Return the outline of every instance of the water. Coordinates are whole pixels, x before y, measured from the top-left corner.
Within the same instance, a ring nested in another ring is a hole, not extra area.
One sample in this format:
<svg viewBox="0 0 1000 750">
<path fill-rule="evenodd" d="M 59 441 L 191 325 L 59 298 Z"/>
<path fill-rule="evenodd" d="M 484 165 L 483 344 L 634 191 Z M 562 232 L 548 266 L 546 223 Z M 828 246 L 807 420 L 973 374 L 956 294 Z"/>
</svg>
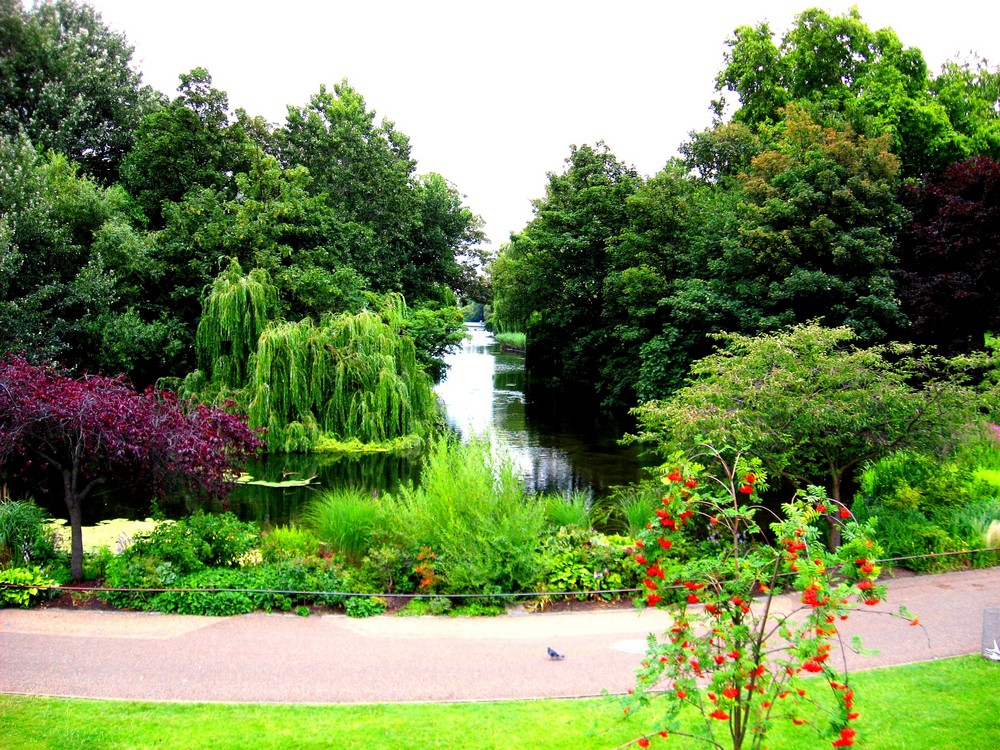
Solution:
<svg viewBox="0 0 1000 750">
<path fill-rule="evenodd" d="M 520 467 L 528 491 L 561 493 L 584 492 L 596 498 L 606 495 L 612 487 L 634 483 L 644 477 L 643 463 L 636 449 L 619 445 L 618 440 L 632 427 L 612 416 L 574 404 L 561 403 L 550 394 L 532 392 L 526 382 L 523 355 L 502 351 L 489 332 L 470 323 L 469 336 L 460 349 L 447 356 L 448 372 L 436 390 L 443 404 L 449 426 L 464 437 L 486 436 L 504 448 Z M 274 481 L 315 478 L 309 486 L 287 487 L 240 486 L 225 500 L 204 508 L 209 511 L 231 510 L 244 520 L 278 524 L 294 519 L 317 492 L 325 487 L 352 486 L 375 492 L 393 492 L 402 483 L 419 480 L 420 455 L 394 456 L 373 454 L 356 456 L 302 455 L 270 455 L 246 468 L 257 480 Z M 91 524 L 110 518 L 143 518 L 151 512 L 151 505 L 114 493 L 101 493 L 84 502 L 84 523 Z M 162 514 L 176 519 L 197 509 L 198 504 L 176 497 L 158 504 Z M 59 518 L 66 513 L 60 498 L 49 498 L 50 511 Z"/>
<path fill-rule="evenodd" d="M 446 378 L 436 389 L 445 406 L 448 423 L 464 436 L 486 435 L 505 448 L 521 468 L 529 491 L 565 493 L 580 491 L 601 497 L 613 486 L 630 484 L 642 478 L 642 462 L 637 449 L 619 446 L 618 441 L 632 427 L 606 413 L 581 408 L 576 404 L 558 402 L 551 393 L 534 392 L 526 385 L 523 355 L 502 351 L 489 332 L 469 324 L 470 336 L 461 349 L 448 357 L 449 370 Z"/>
</svg>

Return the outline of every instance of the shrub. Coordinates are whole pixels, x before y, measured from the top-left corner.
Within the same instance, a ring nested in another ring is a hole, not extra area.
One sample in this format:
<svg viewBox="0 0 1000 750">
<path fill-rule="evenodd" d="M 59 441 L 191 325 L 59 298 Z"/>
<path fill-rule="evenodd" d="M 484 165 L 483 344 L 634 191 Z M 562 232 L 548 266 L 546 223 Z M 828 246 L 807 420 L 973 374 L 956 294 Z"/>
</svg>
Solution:
<svg viewBox="0 0 1000 750">
<path fill-rule="evenodd" d="M 579 491 L 563 495 L 545 495 L 544 500 L 545 513 L 547 520 L 552 527 L 557 528 L 574 526 L 584 529 L 590 529 L 592 525 L 591 516 L 592 498 L 589 493 Z"/>
<path fill-rule="evenodd" d="M 259 543 L 259 531 L 253 523 L 240 521 L 233 513 L 209 514 L 200 511 L 188 517 L 174 522 L 159 523 L 152 532 L 135 542 L 120 555 L 127 560 L 146 559 L 170 564 L 176 574 L 183 575 L 209 567 L 230 567 L 238 565 Z"/>
<path fill-rule="evenodd" d="M 314 557 L 319 554 L 319 541 L 312 531 L 301 526 L 292 524 L 272 528 L 263 533 L 260 542 L 261 557 L 264 562 L 277 562 Z"/>
<path fill-rule="evenodd" d="M 348 617 L 363 618 L 380 615 L 386 611 L 386 604 L 385 600 L 379 597 L 375 597 L 354 596 L 348 598 L 345 603 L 345 611 Z"/>
<path fill-rule="evenodd" d="M 375 495 L 364 490 L 347 488 L 324 492 L 307 506 L 303 515 L 304 524 L 312 530 L 321 543 L 333 551 L 342 555 L 351 563 L 358 564 L 370 550 L 375 541 L 376 532 L 382 528 L 384 515 L 381 500 Z"/>
<path fill-rule="evenodd" d="M 432 447 L 424 461 L 420 486 L 407 485 L 402 488 L 387 535 L 401 547 L 410 549 L 429 548 L 437 555 L 434 569 L 441 582 L 440 590 L 452 593 L 511 593 L 530 590 L 541 575 L 541 561 L 536 551 L 544 532 L 545 519 L 543 506 L 536 496 L 525 494 L 521 477 L 509 455 L 497 454 L 488 442 L 477 439 L 464 444 L 454 439 L 442 438 Z"/>
<path fill-rule="evenodd" d="M 51 598 L 51 591 L 46 587 L 55 586 L 56 582 L 48 578 L 37 565 L 30 568 L 13 568 L 5 570 L 0 570 L 0 607 L 16 606 L 24 608 L 28 608 L 31 604 Z"/>
<path fill-rule="evenodd" d="M 639 580 L 629 555 L 634 549 L 625 537 L 610 537 L 594 532 L 565 527 L 543 541 L 540 553 L 544 565 L 543 576 L 539 586 L 543 591 L 562 592 L 589 592 L 598 590 L 632 588 L 637 585 Z M 616 594 L 601 594 L 599 598 L 610 599 L 619 598 Z M 577 599 L 584 600 L 593 596 L 586 593 L 576 594 Z"/>
<path fill-rule="evenodd" d="M 0 566 L 9 564 L 18 566 L 32 564 L 42 566 L 59 558 L 53 535 L 47 526 L 51 519 L 46 511 L 30 500 L 5 500 L 0 503 Z"/>
</svg>

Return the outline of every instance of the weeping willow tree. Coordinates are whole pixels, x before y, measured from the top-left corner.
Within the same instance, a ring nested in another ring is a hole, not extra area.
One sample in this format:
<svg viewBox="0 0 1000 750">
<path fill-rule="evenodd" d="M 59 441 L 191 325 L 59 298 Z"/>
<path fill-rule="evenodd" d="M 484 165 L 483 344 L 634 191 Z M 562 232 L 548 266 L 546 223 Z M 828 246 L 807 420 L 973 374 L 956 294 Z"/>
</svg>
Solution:
<svg viewBox="0 0 1000 750">
<path fill-rule="evenodd" d="M 275 318 L 278 305 L 278 293 L 266 270 L 257 268 L 245 274 L 235 257 L 228 267 L 215 279 L 203 304 L 203 311 L 196 333 L 196 355 L 203 396 L 213 395 L 217 397 L 231 395 L 241 390 L 247 383 L 249 362 L 265 329 Z"/>
<path fill-rule="evenodd" d="M 325 436 L 341 442 L 386 443 L 408 436 L 425 437 L 439 415 L 430 377 L 418 363 L 414 343 L 402 333 L 405 305 L 399 295 L 389 295 L 380 311 L 364 310 L 355 314 L 346 313 L 327 318 L 317 324 L 310 320 L 273 324 L 261 333 L 251 363 L 246 392 L 251 425 L 267 427 L 269 451 L 314 451 Z"/>
</svg>

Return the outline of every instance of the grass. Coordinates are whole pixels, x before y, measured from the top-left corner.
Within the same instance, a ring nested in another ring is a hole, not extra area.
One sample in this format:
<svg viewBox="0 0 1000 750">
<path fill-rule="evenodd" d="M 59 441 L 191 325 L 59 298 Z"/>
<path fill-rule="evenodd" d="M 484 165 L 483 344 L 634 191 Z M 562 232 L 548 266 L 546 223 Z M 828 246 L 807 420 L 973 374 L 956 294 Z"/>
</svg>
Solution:
<svg viewBox="0 0 1000 750">
<path fill-rule="evenodd" d="M 398 704 L 309 706 L 151 703 L 61 699 L 0 695 L 0 745 L 7 750 L 31 750 L 66 747 L 108 750 L 146 748 L 224 749 L 229 748 L 355 748 L 390 747 L 401 750 L 424 748 L 575 748 L 614 748 L 636 738 L 643 728 L 635 719 L 623 720 L 615 702 L 598 699 L 442 704 Z M 851 677 L 861 718 L 856 721 L 859 750 L 959 750 L 1000 747 L 1000 666 L 977 655 L 857 673 Z M 771 750 L 807 750 L 830 747 L 830 742 L 810 735 L 808 728 L 778 725 L 767 744 Z M 655 738 L 652 747 L 684 748 L 680 737 L 666 741 Z"/>
</svg>

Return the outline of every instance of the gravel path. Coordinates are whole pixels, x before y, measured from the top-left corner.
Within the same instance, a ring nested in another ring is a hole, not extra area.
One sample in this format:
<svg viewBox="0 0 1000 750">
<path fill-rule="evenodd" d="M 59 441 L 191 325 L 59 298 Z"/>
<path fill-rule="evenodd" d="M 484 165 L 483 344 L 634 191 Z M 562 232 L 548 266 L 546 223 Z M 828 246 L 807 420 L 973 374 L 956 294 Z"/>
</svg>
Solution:
<svg viewBox="0 0 1000 750">
<path fill-rule="evenodd" d="M 511 614 L 492 618 L 379 617 L 359 620 L 340 616 L 248 615 L 224 618 L 58 609 L 0 610 L 0 692 L 113 699 L 282 703 L 347 703 L 521 699 L 580 696 L 628 690 L 648 633 L 663 631 L 669 622 L 663 612 L 652 610 L 611 610 L 576 613 Z M 880 650 L 875 657 L 846 656 L 850 670 L 936 659 L 981 652 L 984 609 L 1000 607 L 1000 568 L 889 580 L 888 606 L 863 609 L 840 626 L 846 638 L 858 633 L 866 647 Z M 905 604 L 922 622 L 919 628 L 880 614 Z M 549 646 L 566 655 L 564 660 L 550 660 L 546 650 Z M 796 599 L 782 597 L 782 606 L 793 607 Z"/>
</svg>

